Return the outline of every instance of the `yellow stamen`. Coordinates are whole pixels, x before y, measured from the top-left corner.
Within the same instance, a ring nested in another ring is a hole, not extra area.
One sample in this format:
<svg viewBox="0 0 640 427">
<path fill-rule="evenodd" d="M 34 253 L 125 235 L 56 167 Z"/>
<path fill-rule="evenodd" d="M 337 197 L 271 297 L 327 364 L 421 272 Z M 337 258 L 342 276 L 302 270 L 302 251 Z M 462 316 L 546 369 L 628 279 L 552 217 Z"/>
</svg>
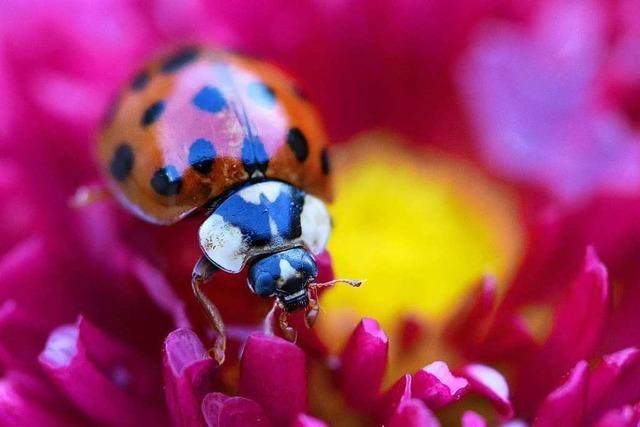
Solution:
<svg viewBox="0 0 640 427">
<path fill-rule="evenodd" d="M 415 314 L 438 326 L 459 305 L 475 282 L 486 273 L 494 274 L 502 285 L 508 277 L 519 259 L 523 243 L 518 210 L 513 198 L 507 190 L 488 178 L 469 162 L 434 152 L 416 152 L 403 149 L 398 138 L 377 134 L 368 135 L 338 154 L 336 173 L 337 200 L 332 209 L 335 224 L 329 248 L 333 257 L 336 277 L 354 277 L 367 280 L 367 285 L 359 288 L 335 287 L 322 297 L 322 305 L 325 311 L 319 318 L 318 325 L 327 342 L 340 346 L 340 341 L 363 315 L 376 318 L 391 336 L 400 315 Z"/>
</svg>

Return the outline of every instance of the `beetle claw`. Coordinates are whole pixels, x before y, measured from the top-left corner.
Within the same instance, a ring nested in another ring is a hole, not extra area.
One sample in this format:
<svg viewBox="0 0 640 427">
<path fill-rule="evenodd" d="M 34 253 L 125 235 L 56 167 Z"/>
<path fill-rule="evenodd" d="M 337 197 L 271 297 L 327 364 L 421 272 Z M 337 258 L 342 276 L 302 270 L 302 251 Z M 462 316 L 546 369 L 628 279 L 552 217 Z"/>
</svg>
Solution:
<svg viewBox="0 0 640 427">
<path fill-rule="evenodd" d="M 218 363 L 218 365 L 222 365 L 225 360 L 225 339 L 216 339 L 214 346 L 207 351 L 207 355 Z"/>
<path fill-rule="evenodd" d="M 284 337 L 289 341 L 295 343 L 297 336 L 297 331 L 292 327 L 288 323 L 288 313 L 284 310 L 279 317 L 279 321 L 280 327 Z"/>
<path fill-rule="evenodd" d="M 319 302 L 315 299 L 309 299 L 309 305 L 304 317 L 304 321 L 307 328 L 312 328 L 315 323 L 317 319 L 319 312 Z"/>
</svg>

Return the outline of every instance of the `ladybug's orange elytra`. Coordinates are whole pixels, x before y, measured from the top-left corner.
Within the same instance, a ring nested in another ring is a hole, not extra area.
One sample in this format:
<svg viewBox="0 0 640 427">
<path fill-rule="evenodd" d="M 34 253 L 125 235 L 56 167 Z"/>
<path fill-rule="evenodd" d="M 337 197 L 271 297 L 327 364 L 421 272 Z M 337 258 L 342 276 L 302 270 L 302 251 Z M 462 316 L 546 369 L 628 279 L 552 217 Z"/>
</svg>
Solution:
<svg viewBox="0 0 640 427">
<path fill-rule="evenodd" d="M 112 183 L 120 200 L 136 214 L 149 221 L 161 224 L 174 223 L 231 188 L 255 178 L 282 180 L 326 200 L 331 200 L 332 192 L 328 174 L 327 137 L 314 107 L 301 97 L 293 80 L 273 65 L 228 52 L 200 47 L 190 47 L 148 62 L 121 92 L 109 118 L 100 131 L 98 155 L 102 167 Z"/>
</svg>

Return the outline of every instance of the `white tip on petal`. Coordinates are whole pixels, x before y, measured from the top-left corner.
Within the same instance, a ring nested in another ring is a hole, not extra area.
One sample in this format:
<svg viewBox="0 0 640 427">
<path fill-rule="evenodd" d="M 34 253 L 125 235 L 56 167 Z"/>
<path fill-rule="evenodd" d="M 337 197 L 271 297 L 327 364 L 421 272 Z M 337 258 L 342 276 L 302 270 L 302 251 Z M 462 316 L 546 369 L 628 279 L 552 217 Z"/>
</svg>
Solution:
<svg viewBox="0 0 640 427">
<path fill-rule="evenodd" d="M 40 356 L 41 361 L 55 368 L 63 367 L 69 365 L 77 353 L 77 347 L 79 332 L 77 325 L 73 324 L 67 324 L 59 327 L 53 330 L 48 339 L 44 349 Z"/>
</svg>

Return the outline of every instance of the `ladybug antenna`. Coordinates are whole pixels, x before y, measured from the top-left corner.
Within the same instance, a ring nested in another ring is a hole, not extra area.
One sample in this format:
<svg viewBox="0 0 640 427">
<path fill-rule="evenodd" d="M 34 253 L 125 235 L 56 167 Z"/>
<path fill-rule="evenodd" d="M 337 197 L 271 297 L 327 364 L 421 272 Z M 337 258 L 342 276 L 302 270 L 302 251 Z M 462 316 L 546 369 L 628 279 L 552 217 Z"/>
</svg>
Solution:
<svg viewBox="0 0 640 427">
<path fill-rule="evenodd" d="M 338 283 L 344 283 L 356 288 L 361 286 L 364 282 L 364 280 L 352 279 L 336 279 L 321 283 L 311 283 L 308 288 L 315 289 L 326 287 L 330 287 Z"/>
<path fill-rule="evenodd" d="M 364 281 L 355 279 L 335 279 L 330 281 L 322 283 L 313 283 L 309 284 L 309 301 L 304 318 L 305 324 L 309 329 L 313 326 L 317 318 L 321 308 L 318 300 L 318 296 L 317 292 L 319 288 L 328 287 L 332 286 L 337 283 L 345 283 L 353 287 L 360 287 Z"/>
</svg>

